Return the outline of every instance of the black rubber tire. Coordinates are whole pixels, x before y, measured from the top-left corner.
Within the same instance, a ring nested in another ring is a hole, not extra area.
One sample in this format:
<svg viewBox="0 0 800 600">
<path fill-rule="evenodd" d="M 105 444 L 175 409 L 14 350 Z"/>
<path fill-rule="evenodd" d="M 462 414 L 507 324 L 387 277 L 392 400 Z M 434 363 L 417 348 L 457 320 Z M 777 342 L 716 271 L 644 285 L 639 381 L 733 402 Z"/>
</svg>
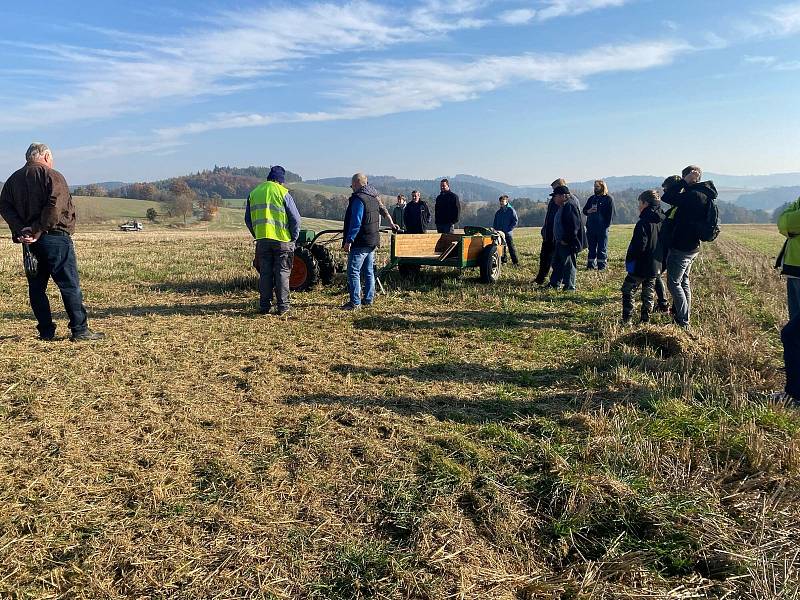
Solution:
<svg viewBox="0 0 800 600">
<path fill-rule="evenodd" d="M 501 273 L 501 260 L 499 248 L 495 243 L 485 247 L 481 253 L 479 260 L 480 277 L 480 281 L 484 283 L 493 284 L 499 280 Z"/>
<path fill-rule="evenodd" d="M 308 248 L 304 247 L 296 247 L 294 252 L 292 273 L 290 275 L 290 290 L 295 292 L 308 290 L 314 287 L 318 283 L 320 276 L 319 265 L 316 259 Z"/>
<path fill-rule="evenodd" d="M 319 276 L 323 285 L 330 285 L 333 281 L 336 270 L 336 264 L 331 250 L 324 246 L 315 244 L 310 247 L 311 252 L 317 261 L 319 266 Z"/>
</svg>

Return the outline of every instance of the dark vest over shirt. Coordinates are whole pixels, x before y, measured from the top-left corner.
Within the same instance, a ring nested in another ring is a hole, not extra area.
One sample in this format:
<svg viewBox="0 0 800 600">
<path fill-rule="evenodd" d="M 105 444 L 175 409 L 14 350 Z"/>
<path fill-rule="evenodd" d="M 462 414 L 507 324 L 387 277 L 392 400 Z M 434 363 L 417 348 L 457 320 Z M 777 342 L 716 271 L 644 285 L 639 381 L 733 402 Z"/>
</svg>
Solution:
<svg viewBox="0 0 800 600">
<path fill-rule="evenodd" d="M 380 245 L 380 219 L 379 204 L 377 198 L 363 192 L 351 195 L 349 206 L 346 214 L 344 226 L 344 231 L 348 232 L 352 216 L 352 207 L 355 202 L 362 202 L 364 206 L 364 211 L 360 229 L 352 244 L 353 247 L 367 247 L 374 248 Z"/>
</svg>

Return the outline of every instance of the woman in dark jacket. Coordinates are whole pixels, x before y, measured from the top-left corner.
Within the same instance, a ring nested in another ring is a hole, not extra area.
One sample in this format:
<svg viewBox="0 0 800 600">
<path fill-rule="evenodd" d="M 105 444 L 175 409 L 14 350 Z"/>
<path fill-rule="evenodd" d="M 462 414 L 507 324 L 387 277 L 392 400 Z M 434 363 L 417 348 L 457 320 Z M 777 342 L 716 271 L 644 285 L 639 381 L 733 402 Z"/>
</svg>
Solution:
<svg viewBox="0 0 800 600">
<path fill-rule="evenodd" d="M 589 251 L 587 269 L 605 270 L 607 262 L 608 232 L 612 221 L 614 209 L 613 198 L 609 195 L 606 183 L 602 180 L 595 180 L 594 185 L 594 194 L 589 197 L 583 209 L 583 213 L 587 216 L 586 225 Z"/>
<path fill-rule="evenodd" d="M 622 323 L 629 323 L 634 308 L 633 295 L 640 286 L 642 287 L 641 298 L 641 322 L 648 322 L 653 309 L 656 280 L 662 271 L 663 250 L 659 242 L 659 235 L 666 215 L 660 210 L 660 197 L 656 190 L 647 190 L 639 196 L 640 217 L 635 226 L 633 236 L 629 245 L 625 261 L 627 274 L 622 287 Z"/>
</svg>

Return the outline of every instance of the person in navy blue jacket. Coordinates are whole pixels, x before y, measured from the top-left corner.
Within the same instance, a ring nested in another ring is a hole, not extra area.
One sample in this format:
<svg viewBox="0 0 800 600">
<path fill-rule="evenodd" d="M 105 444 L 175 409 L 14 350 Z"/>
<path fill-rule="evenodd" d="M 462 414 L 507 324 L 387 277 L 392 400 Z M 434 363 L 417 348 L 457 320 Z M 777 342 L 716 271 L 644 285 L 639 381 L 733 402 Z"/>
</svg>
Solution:
<svg viewBox="0 0 800 600">
<path fill-rule="evenodd" d="M 594 194 L 587 201 L 582 211 L 587 217 L 586 225 L 588 244 L 588 258 L 587 269 L 605 270 L 607 263 L 608 233 L 613 218 L 614 208 L 613 199 L 608 193 L 608 188 L 604 180 L 595 180 L 594 185 Z"/>
<path fill-rule="evenodd" d="M 506 243 L 512 262 L 515 266 L 519 264 L 514 243 L 513 232 L 518 223 L 518 216 L 514 208 L 509 205 L 509 199 L 507 195 L 502 195 L 499 199 L 500 207 L 495 214 L 493 224 L 493 228 L 504 233 Z M 503 262 L 506 262 L 506 257 L 503 255 Z"/>
<path fill-rule="evenodd" d="M 648 190 L 639 195 L 639 206 L 640 216 L 635 226 L 632 238 L 627 251 L 625 262 L 627 274 L 622 286 L 622 321 L 626 324 L 630 322 L 634 306 L 633 295 L 641 285 L 641 319 L 643 323 L 649 322 L 650 316 L 653 311 L 656 282 L 660 275 L 664 257 L 663 240 L 659 243 L 661 229 L 666 217 L 660 207 L 660 198 L 657 190 Z"/>
</svg>

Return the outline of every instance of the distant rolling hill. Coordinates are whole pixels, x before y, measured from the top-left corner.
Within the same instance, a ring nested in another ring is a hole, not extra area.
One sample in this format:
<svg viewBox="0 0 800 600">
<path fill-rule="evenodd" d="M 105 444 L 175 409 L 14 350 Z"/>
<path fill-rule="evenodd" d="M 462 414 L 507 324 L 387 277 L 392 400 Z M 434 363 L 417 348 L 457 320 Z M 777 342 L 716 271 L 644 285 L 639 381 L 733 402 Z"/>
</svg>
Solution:
<svg viewBox="0 0 800 600">
<path fill-rule="evenodd" d="M 785 204 L 796 201 L 800 196 L 800 186 L 772 188 L 742 194 L 736 199 L 736 204 L 745 208 L 752 209 L 759 209 L 771 211 Z"/>
</svg>

